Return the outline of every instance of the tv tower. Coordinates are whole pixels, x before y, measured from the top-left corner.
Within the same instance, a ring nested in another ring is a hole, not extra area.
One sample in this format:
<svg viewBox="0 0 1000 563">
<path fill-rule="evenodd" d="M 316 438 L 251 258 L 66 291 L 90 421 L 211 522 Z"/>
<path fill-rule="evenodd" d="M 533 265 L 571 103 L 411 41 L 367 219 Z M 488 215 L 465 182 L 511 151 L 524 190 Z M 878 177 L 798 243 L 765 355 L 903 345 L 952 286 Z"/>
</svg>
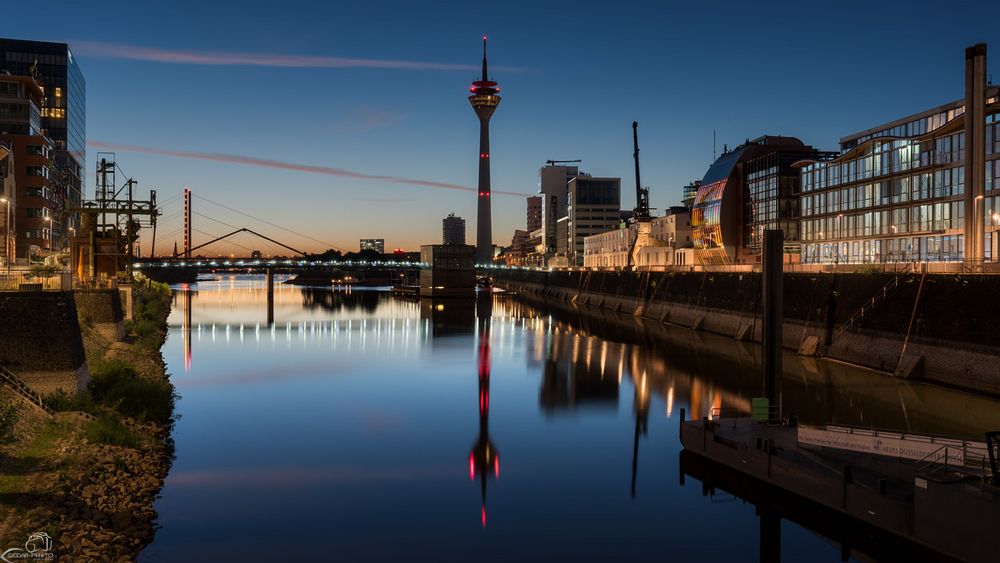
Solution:
<svg viewBox="0 0 1000 563">
<path fill-rule="evenodd" d="M 489 128 L 489 121 L 501 100 L 497 83 L 488 79 L 486 51 L 486 37 L 484 34 L 483 44 L 482 79 L 471 83 L 469 100 L 480 121 L 479 176 L 476 251 L 476 264 L 490 264 L 492 260 L 491 198 Z"/>
</svg>

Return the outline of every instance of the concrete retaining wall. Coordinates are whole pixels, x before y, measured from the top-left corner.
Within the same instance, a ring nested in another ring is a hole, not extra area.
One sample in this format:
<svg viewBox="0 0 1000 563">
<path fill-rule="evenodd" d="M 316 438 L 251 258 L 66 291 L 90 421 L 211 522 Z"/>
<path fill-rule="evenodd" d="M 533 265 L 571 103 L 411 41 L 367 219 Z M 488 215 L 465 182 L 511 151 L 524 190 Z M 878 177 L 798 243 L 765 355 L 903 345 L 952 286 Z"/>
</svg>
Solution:
<svg viewBox="0 0 1000 563">
<path fill-rule="evenodd" d="M 46 394 L 62 388 L 70 393 L 85 388 L 89 378 L 74 296 L 71 292 L 5 292 L 0 294 L 0 361 L 39 393 Z"/>
<path fill-rule="evenodd" d="M 825 356 L 905 376 L 1000 396 L 1000 370 L 995 367 L 1000 354 L 1000 317 L 991 304 L 1000 291 L 1000 276 L 905 275 L 893 286 L 893 274 L 786 274 L 784 280 L 784 346 L 811 355 L 819 352 Z M 761 341 L 760 276 L 753 273 L 543 272 L 514 270 L 495 274 L 497 286 L 550 299 L 625 313 L 754 342 Z M 870 310 L 843 333 L 839 329 L 887 285 L 891 286 Z"/>
<path fill-rule="evenodd" d="M 91 326 L 100 334 L 109 340 L 120 341 L 125 338 L 124 321 L 125 316 L 122 304 L 121 293 L 116 289 L 110 289 L 104 290 L 96 289 L 94 290 L 79 290 L 75 292 L 75 300 L 80 323 Z"/>
</svg>

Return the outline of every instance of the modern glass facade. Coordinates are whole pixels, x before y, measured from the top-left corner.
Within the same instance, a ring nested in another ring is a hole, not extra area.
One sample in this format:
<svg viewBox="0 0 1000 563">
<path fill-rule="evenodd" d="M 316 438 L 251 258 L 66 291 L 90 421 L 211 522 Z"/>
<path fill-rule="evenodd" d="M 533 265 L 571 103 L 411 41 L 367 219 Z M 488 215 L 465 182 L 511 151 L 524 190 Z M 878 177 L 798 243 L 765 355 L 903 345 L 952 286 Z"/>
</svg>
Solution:
<svg viewBox="0 0 1000 563">
<path fill-rule="evenodd" d="M 60 208 L 79 206 L 82 200 L 86 161 L 86 83 L 76 60 L 67 44 L 7 39 L 0 39 L 0 69 L 8 71 L 13 75 L 37 76 L 44 90 L 44 98 L 41 110 L 41 133 L 53 140 L 54 158 L 58 174 L 54 179 L 62 188 L 54 196 L 64 200 Z M 63 220 L 54 222 L 57 231 L 53 238 L 57 243 L 66 236 L 65 227 L 79 229 L 79 218 L 74 215 L 64 214 Z"/>
<path fill-rule="evenodd" d="M 834 263 L 858 264 L 896 262 L 943 262 L 963 260 L 966 180 L 965 160 L 964 103 L 955 103 L 855 135 L 841 140 L 841 155 L 829 160 L 809 163 L 801 168 L 800 225 L 803 263 L 829 264 Z M 998 124 L 996 88 L 986 108 L 986 196 L 978 207 L 986 218 L 986 255 L 989 260 L 996 256 L 996 232 L 1000 222 L 1000 180 Z"/>
<path fill-rule="evenodd" d="M 821 153 L 809 146 L 805 150 L 772 152 L 748 161 L 746 165 L 747 190 L 744 213 L 744 241 L 749 254 L 760 256 L 762 249 L 764 231 L 778 229 L 784 231 L 785 253 L 799 254 L 800 250 L 799 217 L 800 171 L 794 164 L 805 159 L 833 158 L 836 153 Z"/>
<path fill-rule="evenodd" d="M 692 238 L 695 256 L 699 264 L 705 266 L 752 264 L 759 262 L 761 238 L 765 229 L 780 228 L 784 230 L 788 248 L 794 248 L 798 237 L 796 200 L 799 189 L 799 170 L 792 165 L 804 158 L 815 158 L 824 155 L 794 137 L 762 136 L 723 153 L 713 164 L 700 182 L 692 203 L 691 216 Z"/>
<path fill-rule="evenodd" d="M 699 190 L 694 200 L 691 219 L 692 227 L 692 243 L 702 264 L 726 264 L 726 255 L 721 221 L 722 199 L 726 189 L 727 179 L 722 179 L 703 186 Z"/>
</svg>

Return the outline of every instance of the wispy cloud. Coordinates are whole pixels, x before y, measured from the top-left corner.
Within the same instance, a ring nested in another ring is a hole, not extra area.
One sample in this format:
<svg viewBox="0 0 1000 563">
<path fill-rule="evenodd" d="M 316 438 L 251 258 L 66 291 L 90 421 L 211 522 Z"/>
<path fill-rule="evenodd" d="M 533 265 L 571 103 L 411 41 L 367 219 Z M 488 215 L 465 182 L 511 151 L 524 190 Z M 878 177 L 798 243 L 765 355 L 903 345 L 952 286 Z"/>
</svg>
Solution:
<svg viewBox="0 0 1000 563">
<path fill-rule="evenodd" d="M 476 192 L 475 188 L 449 183 L 401 177 L 363 173 L 334 167 L 300 164 L 248 156 L 157 148 L 105 142 L 92 140 L 87 142 L 89 147 L 102 150 L 150 154 L 163 156 L 247 165 L 356 179 L 433 188 Z M 516 192 L 493 190 L 492 194 L 523 197 L 531 194 Z"/>
<path fill-rule="evenodd" d="M 355 68 L 444 71 L 477 71 L 480 67 L 476 65 L 432 62 L 321 56 L 214 51 L 208 50 L 169 49 L 134 45 L 91 41 L 74 41 L 72 45 L 75 54 L 98 58 L 132 60 L 174 64 L 223 66 L 252 66 L 298 68 Z M 513 67 L 496 67 L 498 71 L 517 72 Z"/>
<path fill-rule="evenodd" d="M 365 132 L 399 123 L 407 117 L 405 113 L 377 107 L 366 104 L 362 104 L 352 115 L 341 121 L 332 128 L 339 133 L 358 133 Z"/>
</svg>

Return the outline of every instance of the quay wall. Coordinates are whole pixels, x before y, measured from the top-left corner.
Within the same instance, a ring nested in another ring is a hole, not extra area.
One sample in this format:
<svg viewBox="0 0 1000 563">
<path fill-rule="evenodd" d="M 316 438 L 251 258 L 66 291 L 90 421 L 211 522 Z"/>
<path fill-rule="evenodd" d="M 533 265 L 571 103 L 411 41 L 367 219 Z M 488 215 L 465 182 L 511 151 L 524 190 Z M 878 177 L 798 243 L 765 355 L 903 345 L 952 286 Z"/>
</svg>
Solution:
<svg viewBox="0 0 1000 563">
<path fill-rule="evenodd" d="M 0 292 L 0 362 L 36 391 L 44 395 L 61 389 L 71 393 L 85 388 L 89 378 L 84 348 L 77 315 L 76 301 L 72 292 Z"/>
<path fill-rule="evenodd" d="M 783 282 L 784 346 L 806 355 L 820 355 L 912 378 L 1000 396 L 1000 370 L 995 366 L 1000 354 L 1000 318 L 993 303 L 1000 291 L 1000 276 L 977 275 L 863 274 L 784 274 Z M 762 319 L 759 273 L 677 272 L 551 272 L 520 270 L 504 270 L 493 273 L 496 286 L 546 299 L 615 311 L 753 342 L 761 341 Z M 854 315 L 875 298 L 863 316 Z"/>
<path fill-rule="evenodd" d="M 92 326 L 94 330 L 106 338 L 113 341 L 124 341 L 125 333 L 124 324 L 125 314 L 122 302 L 122 292 L 117 289 L 90 289 L 75 291 L 75 302 L 80 323 Z"/>
</svg>

